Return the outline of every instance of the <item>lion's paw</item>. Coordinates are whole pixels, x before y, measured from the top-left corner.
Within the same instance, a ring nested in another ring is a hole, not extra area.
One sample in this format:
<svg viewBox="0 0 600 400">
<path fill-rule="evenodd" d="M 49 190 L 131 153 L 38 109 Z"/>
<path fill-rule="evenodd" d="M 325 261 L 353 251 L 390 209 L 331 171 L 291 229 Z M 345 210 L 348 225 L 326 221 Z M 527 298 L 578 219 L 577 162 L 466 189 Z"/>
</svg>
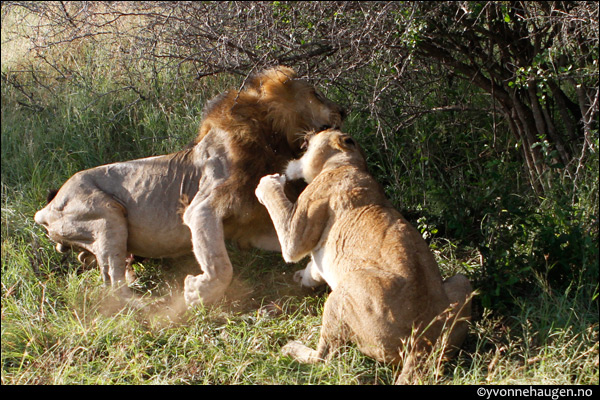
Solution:
<svg viewBox="0 0 600 400">
<path fill-rule="evenodd" d="M 184 296 L 186 304 L 190 307 L 202 304 L 207 305 L 214 304 L 222 298 L 225 292 L 225 288 L 221 287 L 218 283 L 213 280 L 209 280 L 203 275 L 194 276 L 188 275 L 185 280 L 184 287 Z"/>
</svg>

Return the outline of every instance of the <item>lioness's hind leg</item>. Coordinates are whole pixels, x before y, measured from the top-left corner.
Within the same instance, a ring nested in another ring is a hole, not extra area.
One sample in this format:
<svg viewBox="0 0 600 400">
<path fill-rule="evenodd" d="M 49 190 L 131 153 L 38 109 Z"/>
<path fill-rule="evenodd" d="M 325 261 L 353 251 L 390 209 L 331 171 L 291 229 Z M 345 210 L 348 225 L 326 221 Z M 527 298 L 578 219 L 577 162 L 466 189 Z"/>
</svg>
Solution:
<svg viewBox="0 0 600 400">
<path fill-rule="evenodd" d="M 450 320 L 446 323 L 447 327 L 452 328 L 448 341 L 446 356 L 451 357 L 463 342 L 466 336 L 468 328 L 468 321 L 471 316 L 471 299 L 473 291 L 472 287 L 468 279 L 463 274 L 458 274 L 445 280 L 443 286 L 447 296 L 451 304 L 456 304 L 452 312 L 455 318 Z"/>
<path fill-rule="evenodd" d="M 297 341 L 289 341 L 282 349 L 282 354 L 290 356 L 300 363 L 315 363 L 325 361 L 330 358 L 335 352 L 346 340 L 346 327 L 340 317 L 342 304 L 340 302 L 341 296 L 334 290 L 330 295 L 325 304 L 322 323 L 318 345 L 316 350 L 312 349 Z"/>
</svg>

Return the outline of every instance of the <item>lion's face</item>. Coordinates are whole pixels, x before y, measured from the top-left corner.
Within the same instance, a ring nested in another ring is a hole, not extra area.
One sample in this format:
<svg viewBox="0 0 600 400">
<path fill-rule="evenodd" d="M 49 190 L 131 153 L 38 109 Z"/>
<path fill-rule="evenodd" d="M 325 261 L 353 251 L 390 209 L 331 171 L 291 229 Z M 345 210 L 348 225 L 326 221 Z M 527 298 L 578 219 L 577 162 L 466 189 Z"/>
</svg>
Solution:
<svg viewBox="0 0 600 400">
<path fill-rule="evenodd" d="M 221 95 L 208 102 L 203 112 L 203 119 L 196 142 L 200 141 L 214 126 L 219 126 L 226 130 L 231 129 L 232 123 L 245 127 L 251 126 L 258 127 L 260 131 L 269 131 L 284 138 L 293 154 L 300 154 L 305 135 L 309 132 L 317 132 L 329 128 L 340 128 L 345 115 L 344 110 L 338 105 L 324 96 L 306 81 L 297 78 L 297 73 L 292 69 L 281 65 L 258 73 L 249 77 L 241 91 L 231 91 Z M 232 121 L 228 118 L 224 120 L 222 116 L 233 116 Z"/>
<path fill-rule="evenodd" d="M 295 98 L 296 104 L 300 118 L 299 126 L 304 126 L 307 131 L 321 131 L 332 128 L 338 129 L 341 128 L 342 122 L 345 115 L 344 111 L 339 105 L 328 99 L 320 92 L 310 85 L 303 81 L 295 81 L 294 86 Z"/>
<path fill-rule="evenodd" d="M 291 68 L 279 67 L 266 71 L 261 75 L 260 86 L 262 94 L 260 98 L 268 104 L 268 112 L 275 130 L 284 133 L 290 145 L 295 152 L 299 151 L 306 133 L 313 131 L 320 131 L 331 128 L 340 128 L 342 124 L 345 114 L 344 110 L 339 105 L 328 99 L 307 82 L 296 78 L 296 74 Z"/>
</svg>

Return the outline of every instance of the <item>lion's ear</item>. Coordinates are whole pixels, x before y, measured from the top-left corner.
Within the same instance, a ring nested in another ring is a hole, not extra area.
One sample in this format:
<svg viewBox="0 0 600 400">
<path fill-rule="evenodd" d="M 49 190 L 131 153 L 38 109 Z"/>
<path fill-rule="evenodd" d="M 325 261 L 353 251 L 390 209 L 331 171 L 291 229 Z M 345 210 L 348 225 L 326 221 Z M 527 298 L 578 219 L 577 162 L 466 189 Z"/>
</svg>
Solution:
<svg viewBox="0 0 600 400">
<path fill-rule="evenodd" d="M 298 74 L 291 68 L 283 66 L 278 66 L 260 72 L 250 77 L 246 85 L 247 90 L 265 91 L 272 90 L 276 88 L 281 87 L 287 82 L 296 78 Z"/>
<path fill-rule="evenodd" d="M 294 95 L 292 86 L 287 83 L 291 82 L 296 76 L 295 71 L 287 67 L 280 66 L 266 71 L 264 72 L 259 91 L 265 100 L 268 99 L 273 99 L 285 107 L 289 107 Z"/>
<path fill-rule="evenodd" d="M 274 80 L 279 82 L 283 84 L 284 83 L 289 80 L 297 78 L 297 73 L 292 68 L 284 66 L 278 66 L 271 69 L 265 71 L 265 78 Z"/>
</svg>

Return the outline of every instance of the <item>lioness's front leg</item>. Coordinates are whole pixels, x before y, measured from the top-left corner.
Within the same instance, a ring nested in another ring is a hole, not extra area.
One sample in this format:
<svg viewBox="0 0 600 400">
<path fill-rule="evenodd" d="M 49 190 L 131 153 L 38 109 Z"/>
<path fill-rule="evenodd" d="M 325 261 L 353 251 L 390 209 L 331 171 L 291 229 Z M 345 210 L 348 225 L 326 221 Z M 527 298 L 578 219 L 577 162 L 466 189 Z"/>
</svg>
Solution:
<svg viewBox="0 0 600 400">
<path fill-rule="evenodd" d="M 467 334 L 468 328 L 468 322 L 471 316 L 471 299 L 473 295 L 473 289 L 468 279 L 463 274 L 457 274 L 445 280 L 443 286 L 451 305 L 454 305 L 452 320 L 447 322 L 447 324 L 451 330 L 446 349 L 446 357 L 451 357 L 458 349 L 463 342 Z"/>
<path fill-rule="evenodd" d="M 274 174 L 264 176 L 257 187 L 255 193 L 260 203 L 265 205 L 274 225 L 281 247 L 282 255 L 286 262 L 295 262 L 306 256 L 318 244 L 327 221 L 327 201 L 311 198 L 310 186 L 302 193 L 295 204 L 291 203 L 284 193 L 285 176 Z"/>
</svg>

